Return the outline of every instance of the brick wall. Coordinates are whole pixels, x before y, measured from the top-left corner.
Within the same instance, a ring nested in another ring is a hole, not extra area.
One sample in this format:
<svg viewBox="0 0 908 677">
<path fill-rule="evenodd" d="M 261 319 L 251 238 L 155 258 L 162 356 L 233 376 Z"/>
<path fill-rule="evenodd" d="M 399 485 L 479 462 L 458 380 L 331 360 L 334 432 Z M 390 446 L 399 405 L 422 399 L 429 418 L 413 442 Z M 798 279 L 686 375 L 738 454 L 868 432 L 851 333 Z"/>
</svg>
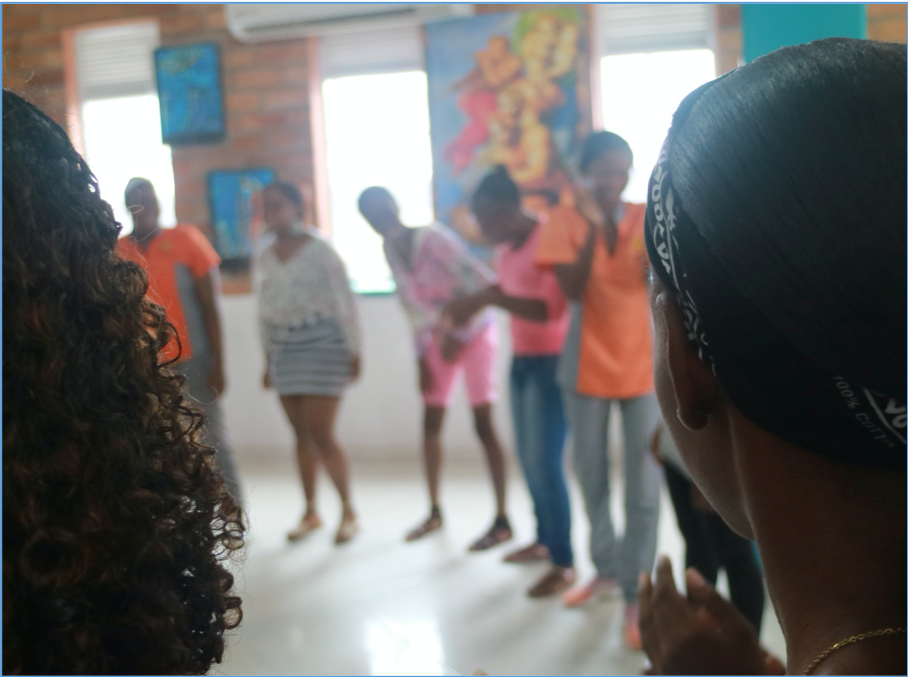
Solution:
<svg viewBox="0 0 908 677">
<path fill-rule="evenodd" d="M 65 127 L 67 112 L 63 31 L 93 23 L 153 18 L 159 21 L 162 45 L 215 40 L 222 48 L 227 134 L 223 143 L 173 149 L 177 218 L 209 228 L 205 178 L 209 170 L 258 166 L 273 166 L 282 178 L 298 184 L 312 195 L 313 171 L 310 107 L 308 48 L 305 39 L 250 46 L 235 41 L 226 31 L 222 5 L 152 4 L 64 5 L 4 5 L 3 10 L 3 84 L 31 99 Z M 714 41 L 718 73 L 735 68 L 741 55 L 740 5 L 716 5 Z M 869 38 L 906 42 L 906 5 L 867 5 Z M 523 5 L 481 5 L 480 12 L 524 9 Z"/>
<path fill-rule="evenodd" d="M 222 4 L 195 5 L 181 4 L 162 5 L 4 5 L 3 10 L 3 83 L 35 103 L 64 127 L 67 119 L 63 31 L 95 23 L 154 18 L 159 21 L 162 45 L 216 41 L 221 47 L 227 133 L 223 142 L 210 145 L 196 145 L 173 149 L 177 219 L 210 229 L 205 175 L 211 170 L 263 166 L 273 167 L 281 178 L 297 184 L 311 194 L 313 171 L 309 109 L 309 72 L 307 40 L 294 40 L 247 46 L 230 37 L 225 27 Z"/>
<path fill-rule="evenodd" d="M 717 76 L 726 73 L 737 67 L 742 59 L 742 47 L 741 8 L 739 4 L 721 4 L 713 6 L 713 48 L 715 55 Z"/>
</svg>

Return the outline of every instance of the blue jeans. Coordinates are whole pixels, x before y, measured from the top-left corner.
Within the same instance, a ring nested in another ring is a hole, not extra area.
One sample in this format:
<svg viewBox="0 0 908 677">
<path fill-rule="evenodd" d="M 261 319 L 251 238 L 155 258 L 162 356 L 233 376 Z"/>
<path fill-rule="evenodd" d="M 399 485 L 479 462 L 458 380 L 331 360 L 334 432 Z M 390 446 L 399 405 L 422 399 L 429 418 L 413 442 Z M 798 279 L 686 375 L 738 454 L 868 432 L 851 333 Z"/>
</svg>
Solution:
<svg viewBox="0 0 908 677">
<path fill-rule="evenodd" d="M 571 518 L 568 493 L 565 479 L 563 457 L 567 428 L 560 388 L 556 381 L 558 355 L 545 356 L 515 356 L 512 362 L 510 378 L 511 402 L 518 457 L 533 501 L 537 524 L 537 541 L 547 547 L 553 564 L 565 567 L 574 565 L 570 537 Z"/>
</svg>

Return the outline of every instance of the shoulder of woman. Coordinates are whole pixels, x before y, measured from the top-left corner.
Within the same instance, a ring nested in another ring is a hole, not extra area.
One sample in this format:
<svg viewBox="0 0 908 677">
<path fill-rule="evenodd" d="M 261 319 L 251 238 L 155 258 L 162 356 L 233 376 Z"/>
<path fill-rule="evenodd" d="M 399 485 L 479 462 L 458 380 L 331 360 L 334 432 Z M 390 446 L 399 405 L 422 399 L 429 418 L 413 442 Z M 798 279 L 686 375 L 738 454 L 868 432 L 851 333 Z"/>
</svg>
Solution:
<svg viewBox="0 0 908 677">
<path fill-rule="evenodd" d="M 332 259 L 339 259 L 339 255 L 337 251 L 330 241 L 325 238 L 321 233 L 310 233 L 311 239 L 307 246 L 311 248 L 311 253 L 318 253 L 319 257 L 324 257 Z"/>
</svg>

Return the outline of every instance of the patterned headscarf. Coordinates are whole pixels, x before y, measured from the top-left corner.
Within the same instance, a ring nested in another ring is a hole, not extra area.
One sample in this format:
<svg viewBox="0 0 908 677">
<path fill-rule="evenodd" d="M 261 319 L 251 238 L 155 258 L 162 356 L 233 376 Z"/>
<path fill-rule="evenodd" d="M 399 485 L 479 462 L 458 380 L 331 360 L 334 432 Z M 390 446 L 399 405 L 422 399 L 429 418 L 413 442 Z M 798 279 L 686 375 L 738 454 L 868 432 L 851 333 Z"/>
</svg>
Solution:
<svg viewBox="0 0 908 677">
<path fill-rule="evenodd" d="M 687 96 L 674 115 L 673 123 L 650 179 L 646 218 L 646 244 L 653 271 L 667 289 L 675 295 L 681 310 L 685 329 L 701 360 L 712 369 L 734 406 L 755 423 L 782 438 L 818 454 L 867 467 L 906 469 L 906 393 L 880 393 L 837 373 L 832 373 L 792 344 L 792 340 L 774 326 L 735 282 L 734 273 L 716 256 L 707 240 L 684 209 L 683 198 L 674 187 L 671 163 L 673 142 L 701 95 L 726 76 L 702 86 Z"/>
</svg>

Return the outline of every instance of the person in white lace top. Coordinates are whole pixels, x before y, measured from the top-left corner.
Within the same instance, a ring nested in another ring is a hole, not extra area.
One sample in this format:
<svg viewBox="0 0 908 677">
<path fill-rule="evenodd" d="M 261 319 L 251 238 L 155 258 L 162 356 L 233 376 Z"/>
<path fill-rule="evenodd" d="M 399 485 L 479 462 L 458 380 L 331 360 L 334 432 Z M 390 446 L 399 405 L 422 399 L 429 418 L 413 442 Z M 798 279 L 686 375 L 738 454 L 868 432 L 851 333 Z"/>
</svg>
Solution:
<svg viewBox="0 0 908 677">
<path fill-rule="evenodd" d="M 313 229 L 305 228 L 303 233 L 312 240 L 300 247 L 283 261 L 271 245 L 259 255 L 258 268 L 259 318 L 263 344 L 267 346 L 273 338 L 290 328 L 310 325 L 322 320 L 335 320 L 339 326 L 351 354 L 358 359 L 361 348 L 361 336 L 355 301 L 343 263 L 336 251 Z"/>
<path fill-rule="evenodd" d="M 290 541 L 300 540 L 322 524 L 316 506 L 317 466 L 321 460 L 341 497 L 344 512 L 334 541 L 339 544 L 350 540 L 358 529 L 350 498 L 348 461 L 334 434 L 334 424 L 343 389 L 359 376 L 361 340 L 356 304 L 343 263 L 333 248 L 313 230 L 302 227 L 304 204 L 300 192 L 291 184 L 275 182 L 263 191 L 264 218 L 268 229 L 276 238 L 257 256 L 256 283 L 259 302 L 259 322 L 267 363 L 263 381 L 266 388 L 275 387 L 296 437 L 296 450 L 306 502 L 306 510 L 299 524 L 287 534 Z"/>
</svg>

